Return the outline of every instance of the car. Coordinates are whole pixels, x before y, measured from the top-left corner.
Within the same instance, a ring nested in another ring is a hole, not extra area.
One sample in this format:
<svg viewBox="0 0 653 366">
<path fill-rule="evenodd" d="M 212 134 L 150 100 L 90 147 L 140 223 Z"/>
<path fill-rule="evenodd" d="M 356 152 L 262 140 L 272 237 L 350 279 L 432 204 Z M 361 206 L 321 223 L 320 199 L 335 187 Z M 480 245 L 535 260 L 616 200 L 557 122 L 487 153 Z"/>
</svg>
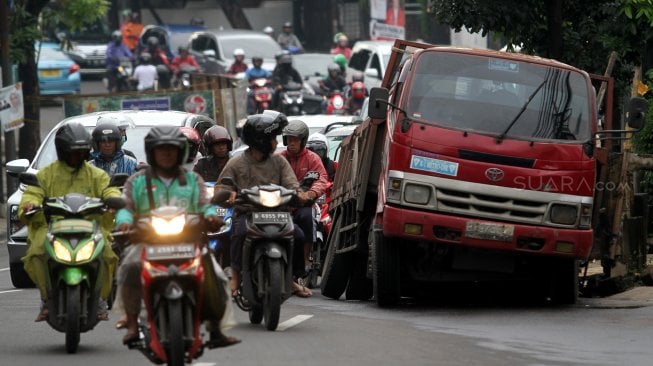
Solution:
<svg viewBox="0 0 653 366">
<path fill-rule="evenodd" d="M 42 42 L 35 45 L 39 86 L 39 91 L 40 95 L 62 95 L 79 94 L 81 90 L 81 86 L 80 67 L 65 54 L 60 49 L 58 44 L 51 42 Z"/>
<path fill-rule="evenodd" d="M 380 86 L 390 57 L 393 42 L 389 41 L 357 41 L 352 48 L 352 54 L 348 63 L 348 67 L 364 73 L 365 77 L 365 84 L 368 89 Z"/>
<path fill-rule="evenodd" d="M 33 160 L 21 159 L 14 160 L 7 163 L 7 173 L 11 176 L 16 177 L 24 171 L 34 173 L 57 159 L 54 141 L 56 132 L 62 125 L 72 122 L 79 122 L 91 132 L 99 117 L 106 114 L 115 114 L 120 113 L 133 122 L 132 128 L 127 129 L 127 138 L 124 148 L 133 152 L 139 162 L 146 162 L 143 139 L 153 125 L 168 124 L 193 127 L 202 135 L 209 128 L 215 125 L 215 121 L 206 116 L 176 111 L 133 111 L 111 111 L 97 112 L 66 118 L 55 126 L 44 139 Z M 7 248 L 9 253 L 10 275 L 14 287 L 18 288 L 31 287 L 33 284 L 23 269 L 23 264 L 21 260 L 26 251 L 27 227 L 20 223 L 18 219 L 18 207 L 25 187 L 21 185 L 7 200 Z"/>
<path fill-rule="evenodd" d="M 206 29 L 206 27 L 202 25 L 180 24 L 165 24 L 161 25 L 146 25 L 141 33 L 139 37 L 139 49 L 146 49 L 147 39 L 153 36 L 157 38 L 170 59 L 171 59 L 178 54 L 178 48 L 181 46 L 188 46 L 190 37 L 194 32 Z"/>
<path fill-rule="evenodd" d="M 358 124 L 351 124 L 349 125 L 341 126 L 328 131 L 325 135 L 327 139 L 328 145 L 328 155 L 330 159 L 334 161 L 338 161 L 340 153 L 340 146 L 343 140 L 347 137 L 353 133 Z"/>
<path fill-rule="evenodd" d="M 105 64 L 105 56 L 107 45 L 111 39 L 111 32 L 106 22 L 101 19 L 96 22 L 84 25 L 77 31 L 71 32 L 60 26 L 54 30 L 56 39 L 58 40 L 64 53 L 70 57 L 73 61 L 79 65 L 82 76 L 89 75 L 104 75 L 106 71 Z"/>
<path fill-rule="evenodd" d="M 235 49 L 240 48 L 244 50 L 246 57 L 246 63 L 250 65 L 252 56 L 257 55 L 263 58 L 263 68 L 272 71 L 276 64 L 275 55 L 281 51 L 281 48 L 276 41 L 266 34 L 261 32 L 249 30 L 236 30 L 208 29 L 207 30 L 199 31 L 193 33 L 190 38 L 189 49 L 205 72 L 209 73 L 224 74 L 234 60 L 233 54 Z"/>
</svg>

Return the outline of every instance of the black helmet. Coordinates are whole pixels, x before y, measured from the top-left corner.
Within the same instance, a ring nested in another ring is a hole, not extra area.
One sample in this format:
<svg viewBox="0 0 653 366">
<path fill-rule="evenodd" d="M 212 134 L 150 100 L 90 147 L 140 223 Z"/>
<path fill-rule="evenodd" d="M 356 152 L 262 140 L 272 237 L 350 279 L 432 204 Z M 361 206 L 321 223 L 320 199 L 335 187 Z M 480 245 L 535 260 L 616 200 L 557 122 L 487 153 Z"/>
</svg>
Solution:
<svg viewBox="0 0 653 366">
<path fill-rule="evenodd" d="M 327 158 L 328 152 L 328 141 L 325 135 L 319 133 L 315 133 L 308 137 L 306 148 L 316 153 L 323 160 Z"/>
<path fill-rule="evenodd" d="M 222 142 L 227 143 L 228 147 L 228 151 L 231 151 L 233 146 L 233 141 L 227 129 L 221 126 L 213 126 L 206 130 L 203 136 L 203 143 L 205 148 L 210 155 L 211 151 L 211 146 L 216 143 L 220 143 Z"/>
<path fill-rule="evenodd" d="M 159 44 L 159 39 L 155 36 L 151 36 L 147 38 L 147 44 L 149 48 L 157 47 Z"/>
<path fill-rule="evenodd" d="M 288 122 L 288 125 L 284 128 L 282 132 L 283 140 L 284 145 L 288 146 L 287 140 L 287 136 L 294 136 L 300 138 L 301 142 L 301 148 L 303 149 L 306 145 L 308 139 L 309 133 L 309 129 L 303 121 L 299 120 L 293 120 Z"/>
<path fill-rule="evenodd" d="M 178 47 L 178 53 L 181 54 L 183 52 L 188 52 L 189 50 L 190 49 L 186 46 L 182 46 L 184 45 Z"/>
<path fill-rule="evenodd" d="M 254 55 L 252 58 L 252 63 L 255 63 L 257 61 L 263 62 L 263 57 L 259 55 Z"/>
<path fill-rule="evenodd" d="M 147 162 L 150 166 L 154 166 L 154 157 L 153 150 L 156 146 L 165 145 L 172 145 L 178 147 L 179 151 L 177 164 L 180 165 L 186 161 L 188 154 L 188 144 L 186 136 L 182 132 L 179 127 L 170 125 L 161 125 L 159 126 L 153 127 L 145 137 L 144 141 L 145 145 L 146 158 Z"/>
<path fill-rule="evenodd" d="M 258 150 L 266 156 L 272 153 L 272 144 L 271 140 L 281 133 L 283 129 L 288 123 L 286 116 L 284 114 L 274 111 L 266 111 L 262 114 L 249 115 L 243 127 L 243 142 L 249 146 Z"/>
<path fill-rule="evenodd" d="M 76 150 L 85 151 L 84 161 L 88 160 L 91 148 L 91 143 L 92 141 L 91 136 L 84 126 L 77 122 L 70 122 L 65 124 L 56 132 L 55 141 L 55 146 L 58 160 L 65 162 L 71 151 Z"/>
<path fill-rule="evenodd" d="M 327 68 L 328 68 L 328 72 L 335 71 L 339 72 L 341 71 L 340 66 L 336 63 L 333 63 L 329 64 Z"/>
<path fill-rule="evenodd" d="M 150 53 L 146 52 L 144 52 L 140 54 L 139 58 L 142 63 L 146 64 L 150 62 L 151 62 L 152 57 Z"/>
<path fill-rule="evenodd" d="M 99 146 L 100 142 L 109 141 L 116 141 L 116 151 L 121 148 L 122 142 L 122 135 L 119 128 L 117 123 L 111 122 L 103 122 L 98 124 L 95 128 L 92 133 L 93 147 L 96 151 L 101 151 Z M 100 120 L 103 118 L 101 116 Z"/>
<path fill-rule="evenodd" d="M 288 50 L 281 50 L 275 54 L 275 59 L 278 63 L 280 61 L 281 57 L 285 55 L 289 55 L 290 54 Z"/>
<path fill-rule="evenodd" d="M 289 54 L 283 54 L 279 59 L 279 63 L 283 65 L 288 65 L 292 64 L 292 56 Z"/>
</svg>

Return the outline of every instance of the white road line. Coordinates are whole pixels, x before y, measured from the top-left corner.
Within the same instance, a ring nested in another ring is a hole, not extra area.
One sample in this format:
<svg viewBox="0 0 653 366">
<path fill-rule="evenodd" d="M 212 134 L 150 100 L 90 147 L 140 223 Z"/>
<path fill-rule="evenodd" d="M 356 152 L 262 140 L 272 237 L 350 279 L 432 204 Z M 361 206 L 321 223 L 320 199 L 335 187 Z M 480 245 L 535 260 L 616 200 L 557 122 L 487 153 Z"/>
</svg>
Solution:
<svg viewBox="0 0 653 366">
<path fill-rule="evenodd" d="M 199 362 L 201 363 L 193 363 L 192 366 L 214 366 L 217 364 L 213 363 Z"/>
<path fill-rule="evenodd" d="M 2 268 L 1 267 L 0 272 L 5 271 L 7 271 L 11 268 Z"/>
<path fill-rule="evenodd" d="M 18 289 L 14 290 L 10 290 L 4 291 L 0 291 L 0 294 L 10 293 L 14 292 L 18 292 L 22 291 L 21 289 Z"/>
<path fill-rule="evenodd" d="M 313 317 L 313 315 L 298 315 L 278 325 L 277 329 L 275 330 L 279 331 L 283 331 L 299 324 L 302 322 L 307 320 Z"/>
</svg>

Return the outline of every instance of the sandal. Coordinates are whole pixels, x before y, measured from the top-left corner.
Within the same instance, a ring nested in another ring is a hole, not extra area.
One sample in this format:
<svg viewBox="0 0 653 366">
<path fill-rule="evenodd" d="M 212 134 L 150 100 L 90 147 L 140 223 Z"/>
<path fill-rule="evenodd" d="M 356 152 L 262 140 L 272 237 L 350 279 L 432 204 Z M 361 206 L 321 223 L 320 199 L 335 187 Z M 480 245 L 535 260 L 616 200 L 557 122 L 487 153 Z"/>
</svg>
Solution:
<svg viewBox="0 0 653 366">
<path fill-rule="evenodd" d="M 294 295 L 303 298 L 308 298 L 312 296 L 312 294 L 311 290 L 302 285 L 299 284 L 295 282 L 294 281 L 293 286 L 295 288 L 292 293 Z"/>
<path fill-rule="evenodd" d="M 210 332 L 210 340 L 205 344 L 209 349 L 218 348 L 228 347 L 236 344 L 241 343 L 241 340 L 235 337 L 227 336 L 219 331 L 216 332 Z"/>
<path fill-rule="evenodd" d="M 115 328 L 117 329 L 121 329 L 125 328 L 127 324 L 127 320 L 126 316 L 123 316 L 122 318 L 118 320 L 115 324 Z"/>
<path fill-rule="evenodd" d="M 35 322 L 41 322 L 47 320 L 47 319 L 49 316 L 49 312 L 48 308 L 46 304 L 45 304 L 41 307 L 40 311 L 35 320 Z"/>
</svg>

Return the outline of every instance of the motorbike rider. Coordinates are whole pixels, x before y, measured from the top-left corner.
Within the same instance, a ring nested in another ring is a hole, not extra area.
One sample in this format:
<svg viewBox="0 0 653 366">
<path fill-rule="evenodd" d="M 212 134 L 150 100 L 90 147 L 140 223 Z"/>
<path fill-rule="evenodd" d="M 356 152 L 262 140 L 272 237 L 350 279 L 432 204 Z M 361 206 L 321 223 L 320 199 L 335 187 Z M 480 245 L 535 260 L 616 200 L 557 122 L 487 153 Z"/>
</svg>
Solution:
<svg viewBox="0 0 653 366">
<path fill-rule="evenodd" d="M 139 57 L 140 63 L 135 69 L 132 78 L 138 82 L 137 87 L 137 91 L 151 90 L 155 89 L 155 84 L 158 78 L 157 68 L 151 63 L 152 56 L 147 52 L 142 52 Z"/>
<path fill-rule="evenodd" d="M 292 53 L 299 53 L 303 52 L 303 47 L 301 43 L 297 37 L 293 32 L 293 27 L 291 22 L 285 22 L 282 28 L 282 32 L 278 35 L 277 39 L 277 43 L 281 46 L 282 49 L 290 51 Z"/>
<path fill-rule="evenodd" d="M 290 81 L 302 85 L 302 78 L 300 74 L 292 65 L 292 56 L 288 54 L 284 54 L 280 56 L 278 65 L 275 68 L 272 74 L 272 85 L 275 91 L 273 99 L 273 104 L 278 110 L 279 106 L 279 97 L 284 88 Z"/>
<path fill-rule="evenodd" d="M 122 149 L 122 135 L 119 128 L 117 119 L 113 116 L 100 116 L 92 133 L 93 147 L 90 163 L 95 166 L 103 170 L 111 176 L 117 173 L 124 173 L 131 175 L 135 172 L 138 164 L 136 159 L 130 156 L 126 155 Z"/>
<path fill-rule="evenodd" d="M 201 138 L 199 133 L 194 127 L 185 126 L 180 128 L 181 132 L 186 136 L 188 144 L 189 151 L 186 162 L 182 165 L 188 171 L 192 171 L 196 163 L 202 156 L 200 152 Z"/>
<path fill-rule="evenodd" d="M 199 174 L 207 182 L 217 182 L 219 176 L 229 159 L 229 154 L 233 147 L 233 141 L 227 129 L 221 126 L 213 126 L 206 130 L 202 139 L 203 145 L 206 150 L 207 155 L 199 159 L 193 168 L 193 171 Z"/>
<path fill-rule="evenodd" d="M 340 54 L 344 56 L 348 60 L 351 56 L 352 50 L 349 46 L 349 42 L 347 36 L 343 33 L 337 33 L 334 38 L 335 47 L 333 47 L 330 51 L 331 54 L 336 55 Z"/>
<path fill-rule="evenodd" d="M 277 137 L 288 123 L 285 115 L 281 113 L 272 111 L 267 111 L 262 114 L 256 114 L 248 117 L 243 128 L 243 142 L 248 145 L 248 149 L 242 154 L 229 160 L 218 179 L 221 187 L 231 190 L 231 197 L 220 205 L 233 205 L 239 190 L 266 184 L 277 184 L 289 189 L 299 189 L 299 184 L 291 167 L 287 160 L 280 155 L 273 154 L 278 143 Z M 240 275 L 243 245 L 246 234 L 246 207 L 236 206 L 232 219 L 231 258 L 232 275 L 231 284 L 232 295 L 236 293 L 240 284 Z M 303 255 L 303 247 L 295 244 L 292 263 L 294 279 L 302 277 L 304 270 Z M 312 295 L 311 291 L 302 286 L 295 280 L 293 284 L 293 294 L 300 297 L 308 297 Z M 304 232 L 295 224 L 295 243 L 304 243 Z M 299 202 L 303 204 L 307 202 L 310 194 L 302 191 L 297 193 Z M 234 186 L 228 187 L 223 185 L 222 181 L 223 177 L 230 177 L 233 181 Z"/>
<path fill-rule="evenodd" d="M 261 56 L 256 55 L 252 57 L 252 63 L 253 67 L 250 68 L 246 71 L 245 76 L 248 81 L 251 82 L 256 79 L 264 78 L 269 80 L 273 74 L 269 71 L 262 68 L 263 60 Z M 247 108 L 248 114 L 254 114 L 256 110 L 255 91 L 253 87 L 250 87 L 248 91 L 248 103 Z"/>
<path fill-rule="evenodd" d="M 348 97 L 345 103 L 345 113 L 351 115 L 359 113 L 365 101 L 366 95 L 366 88 L 363 82 L 357 81 L 352 84 L 351 87 L 350 97 Z"/>
<path fill-rule="evenodd" d="M 274 28 L 270 26 L 265 26 L 262 31 L 267 35 L 274 39 Z"/>
<path fill-rule="evenodd" d="M 328 176 L 321 159 L 316 153 L 306 149 L 309 133 L 309 129 L 303 121 L 299 120 L 291 120 L 282 132 L 283 142 L 288 148 L 278 153 L 285 158 L 289 162 L 297 180 L 301 182 L 306 174 L 311 171 L 319 172 L 319 179 L 313 182 L 306 192 L 308 199 L 314 200 L 326 193 L 328 185 Z M 303 230 L 305 239 L 304 244 L 304 266 L 308 265 L 309 261 L 310 250 L 313 243 L 313 234 L 315 230 L 313 218 L 313 214 L 311 206 L 297 208 L 293 214 L 293 221 Z"/>
<path fill-rule="evenodd" d="M 161 88 L 166 89 L 170 88 L 171 78 L 170 70 L 171 68 L 170 61 L 165 51 L 160 47 L 159 39 L 155 36 L 150 36 L 147 40 L 147 47 L 146 51 L 151 55 L 152 59 L 152 63 L 157 69 L 159 83 Z"/>
<path fill-rule="evenodd" d="M 193 71 L 199 71 L 200 67 L 193 55 L 191 55 L 187 46 L 179 46 L 178 49 L 178 55 L 174 57 L 171 63 L 171 67 L 176 78 L 179 78 L 183 67 Z"/>
<path fill-rule="evenodd" d="M 328 100 L 332 92 L 338 91 L 343 92 L 347 85 L 347 83 L 343 76 L 341 76 L 340 68 L 337 63 L 333 63 L 328 65 L 328 72 L 327 76 L 320 80 L 319 84 L 322 91 L 324 97 L 322 101 L 322 110 L 324 114 L 327 108 Z"/>
<path fill-rule="evenodd" d="M 118 83 L 118 77 L 117 73 L 122 59 L 126 59 L 133 60 L 133 55 L 127 46 L 122 43 L 122 34 L 118 29 L 112 33 L 111 40 L 107 45 L 105 56 L 106 74 L 108 82 L 108 91 L 111 93 L 117 91 Z"/>
<path fill-rule="evenodd" d="M 319 156 L 327 174 L 329 182 L 333 182 L 334 180 L 336 171 L 338 166 L 338 162 L 331 160 L 328 155 L 328 141 L 325 135 L 320 133 L 312 133 L 308 138 L 306 148 L 315 153 Z"/>
<path fill-rule="evenodd" d="M 215 217 L 216 213 L 212 208 L 204 192 L 204 180 L 194 172 L 185 171 L 182 166 L 188 154 L 188 146 L 187 139 L 178 126 L 162 125 L 151 128 L 144 140 L 146 154 L 149 167 L 141 170 L 129 178 L 124 187 L 125 208 L 118 211 L 116 218 L 116 225 L 121 232 L 129 230 L 134 221 L 134 216 L 145 215 L 154 207 L 162 205 L 172 205 L 184 207 L 188 213 L 202 213 L 210 225 L 218 225 L 220 220 Z M 126 344 L 138 338 L 138 317 L 141 307 L 142 290 L 140 280 L 142 244 L 134 243 L 124 252 L 118 273 L 118 284 L 125 310 L 127 332 L 122 341 Z M 213 311 L 202 310 L 203 314 L 211 313 L 207 326 L 210 333 L 210 340 L 208 344 L 210 348 L 229 346 L 240 342 L 238 338 L 224 336 L 219 326 L 221 318 L 225 315 L 226 303 L 230 301 L 229 296 L 206 296 L 205 306 Z M 209 252 L 203 261 L 207 274 L 215 270 L 212 265 L 213 261 Z M 217 288 L 211 288 L 206 280 L 204 292 L 217 291 Z M 220 303 L 208 303 L 208 299 L 220 298 Z"/>
<path fill-rule="evenodd" d="M 337 64 L 338 65 L 340 69 L 340 73 L 343 78 L 347 78 L 347 58 L 342 54 L 336 54 L 333 59 L 333 62 Z"/>
<path fill-rule="evenodd" d="M 76 122 L 65 123 L 56 133 L 55 140 L 57 160 L 36 172 L 40 187 L 27 186 L 21 200 L 18 213 L 20 220 L 28 225 L 27 253 L 22 259 L 26 272 L 39 289 L 42 305 L 35 321 L 39 322 L 47 319 L 48 315 L 47 305 L 49 288 L 47 256 L 44 243 L 49 226 L 42 211 L 28 218 L 25 214 L 43 203 L 44 197 L 59 197 L 71 193 L 79 193 L 87 196 L 101 198 L 105 200 L 111 197 L 120 197 L 120 190 L 115 187 L 109 187 L 110 177 L 105 171 L 92 165 L 87 161 L 90 154 L 92 140 L 91 136 L 84 126 Z M 97 279 L 101 285 L 100 298 L 106 299 L 111 291 L 112 278 L 118 258 L 109 245 L 105 245 L 102 255 L 104 270 L 99 272 L 104 275 Z M 107 212 L 100 221 L 105 239 L 108 243 L 108 234 L 113 224 L 113 213 Z M 98 320 L 108 320 L 108 313 L 104 300 L 98 310 Z"/>
<path fill-rule="evenodd" d="M 246 72 L 248 68 L 247 64 L 244 62 L 245 58 L 245 51 L 241 48 L 236 48 L 233 53 L 234 58 L 234 62 L 230 66 L 227 71 L 227 75 L 228 74 L 232 76 L 242 73 Z"/>
</svg>

